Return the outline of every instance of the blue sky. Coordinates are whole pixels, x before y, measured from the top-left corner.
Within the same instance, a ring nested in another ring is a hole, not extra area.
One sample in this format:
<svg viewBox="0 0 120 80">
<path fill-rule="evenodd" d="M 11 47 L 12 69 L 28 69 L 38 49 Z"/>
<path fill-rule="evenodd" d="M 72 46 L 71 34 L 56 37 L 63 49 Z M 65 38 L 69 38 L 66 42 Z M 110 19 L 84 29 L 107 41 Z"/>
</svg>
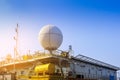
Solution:
<svg viewBox="0 0 120 80">
<path fill-rule="evenodd" d="M 0 38 L 1 36 L 0 45 L 0 50 L 1 56 L 4 56 L 9 53 L 13 54 L 13 48 L 15 44 L 15 40 L 14 42 L 13 37 L 15 34 L 14 28 L 15 28 L 17 23 L 19 23 L 20 28 L 19 32 L 19 44 L 20 52 L 25 54 L 28 50 L 34 51 L 37 50 L 43 50 L 38 41 L 38 34 L 43 25 L 51 24 L 55 25 L 60 28 L 64 36 L 62 46 L 58 49 L 67 50 L 68 50 L 68 46 L 71 45 L 73 46 L 74 54 L 76 55 L 81 54 L 112 64 L 118 66 L 120 66 L 120 61 L 119 63 L 120 57 L 120 4 L 119 6 L 120 2 L 119 0 L 0 0 Z"/>
</svg>

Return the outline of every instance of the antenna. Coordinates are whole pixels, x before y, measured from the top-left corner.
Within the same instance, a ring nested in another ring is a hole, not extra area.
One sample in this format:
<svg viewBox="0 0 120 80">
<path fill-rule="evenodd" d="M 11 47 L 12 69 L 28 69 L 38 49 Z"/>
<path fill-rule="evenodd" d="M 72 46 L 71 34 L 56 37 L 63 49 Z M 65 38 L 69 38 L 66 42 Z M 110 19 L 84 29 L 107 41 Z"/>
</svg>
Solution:
<svg viewBox="0 0 120 80">
<path fill-rule="evenodd" d="M 62 33 L 59 28 L 53 25 L 46 25 L 40 30 L 38 38 L 41 45 L 44 49 L 49 51 L 49 53 L 53 55 L 52 51 L 53 53 L 53 51 L 58 49 L 60 46 L 63 40 L 63 36 Z"/>
<path fill-rule="evenodd" d="M 16 35 L 15 33 L 14 39 L 16 43 L 14 47 L 14 72 L 15 70 L 15 64 L 16 56 L 20 55 L 19 54 L 18 49 L 18 35 L 19 29 L 18 31 L 19 27 L 17 22 L 17 25 L 15 29 Z"/>
<path fill-rule="evenodd" d="M 15 29 L 16 35 L 14 37 L 15 42 L 16 40 L 16 44 L 14 48 L 15 53 L 14 51 L 16 57 L 17 55 L 18 57 L 19 52 L 18 51 L 18 42 L 19 38 L 18 40 L 18 35 L 19 29 L 18 31 L 19 28 L 17 23 L 17 27 Z"/>
</svg>

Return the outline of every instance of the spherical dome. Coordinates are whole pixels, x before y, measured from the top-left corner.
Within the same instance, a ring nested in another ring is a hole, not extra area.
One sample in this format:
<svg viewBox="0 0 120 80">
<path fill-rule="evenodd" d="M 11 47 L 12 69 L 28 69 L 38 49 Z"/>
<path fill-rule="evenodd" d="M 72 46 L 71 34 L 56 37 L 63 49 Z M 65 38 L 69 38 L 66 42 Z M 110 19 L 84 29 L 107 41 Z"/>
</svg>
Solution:
<svg viewBox="0 0 120 80">
<path fill-rule="evenodd" d="M 47 50 L 56 50 L 58 47 L 59 49 L 59 47 L 61 44 L 63 40 L 63 36 L 61 31 L 60 30 L 60 29 L 53 25 L 48 25 L 44 26 L 40 31 L 39 34 L 39 41 L 43 48 Z"/>
</svg>

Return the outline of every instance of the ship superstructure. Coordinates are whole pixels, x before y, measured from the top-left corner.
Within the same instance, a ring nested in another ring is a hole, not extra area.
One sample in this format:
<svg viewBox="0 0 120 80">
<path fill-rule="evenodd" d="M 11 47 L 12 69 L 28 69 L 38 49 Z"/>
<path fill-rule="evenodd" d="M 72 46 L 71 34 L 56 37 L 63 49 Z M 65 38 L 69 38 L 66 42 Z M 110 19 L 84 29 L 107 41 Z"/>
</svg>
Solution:
<svg viewBox="0 0 120 80">
<path fill-rule="evenodd" d="M 57 49 L 60 45 L 62 42 L 63 37 L 61 31 L 56 27 L 52 25 L 48 25 L 43 28 L 42 29 L 39 34 L 40 36 L 39 38 L 40 42 L 44 48 L 46 50 L 44 51 L 38 51 L 33 54 L 27 54 L 20 56 L 15 56 L 13 59 L 9 54 L 6 58 L 6 60 L 4 60 L 0 61 L 0 80 L 117 80 L 117 75 L 116 71 L 120 69 L 120 68 L 103 62 L 96 60 L 86 56 L 80 54 L 77 56 L 71 55 L 72 49 L 72 48 L 70 45 L 68 51 L 57 50 Z"/>
</svg>

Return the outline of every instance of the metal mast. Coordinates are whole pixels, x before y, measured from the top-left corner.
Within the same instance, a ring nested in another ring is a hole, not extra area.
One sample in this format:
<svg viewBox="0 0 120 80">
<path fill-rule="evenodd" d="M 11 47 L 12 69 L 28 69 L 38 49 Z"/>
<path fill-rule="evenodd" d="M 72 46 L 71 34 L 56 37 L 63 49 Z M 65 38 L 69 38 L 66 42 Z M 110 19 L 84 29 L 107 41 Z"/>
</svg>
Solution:
<svg viewBox="0 0 120 80">
<path fill-rule="evenodd" d="M 14 39 L 16 43 L 14 47 L 14 72 L 15 70 L 15 66 L 16 56 L 17 58 L 19 54 L 18 51 L 18 23 L 17 26 L 15 29 L 16 35 L 15 34 Z"/>
<path fill-rule="evenodd" d="M 15 27 L 16 37 L 15 35 L 16 46 L 15 47 L 16 51 L 15 55 L 16 54 L 17 57 L 18 55 L 18 23 L 16 29 Z"/>
</svg>

